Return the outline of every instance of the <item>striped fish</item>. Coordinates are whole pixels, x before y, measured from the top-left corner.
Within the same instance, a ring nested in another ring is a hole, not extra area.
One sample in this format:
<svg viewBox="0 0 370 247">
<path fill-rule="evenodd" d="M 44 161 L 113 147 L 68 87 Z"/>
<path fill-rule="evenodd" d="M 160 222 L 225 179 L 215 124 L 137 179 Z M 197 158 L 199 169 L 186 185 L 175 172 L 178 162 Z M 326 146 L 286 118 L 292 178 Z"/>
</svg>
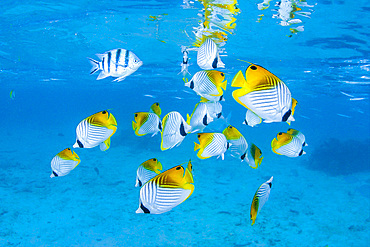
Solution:
<svg viewBox="0 0 370 247">
<path fill-rule="evenodd" d="M 284 155 L 288 157 L 297 157 L 302 155 L 306 153 L 302 150 L 303 146 L 303 143 L 301 139 L 297 137 L 287 133 L 279 132 L 277 135 L 277 137 L 273 139 L 271 143 L 272 151 L 275 153 L 280 155 Z"/>
<path fill-rule="evenodd" d="M 244 156 L 240 157 L 247 162 L 251 168 L 256 169 L 259 167 L 263 159 L 263 157 L 261 157 L 262 153 L 261 151 L 253 142 L 247 151 Z"/>
<path fill-rule="evenodd" d="M 136 211 L 136 213 L 161 214 L 169 211 L 183 202 L 190 197 L 194 190 L 194 182 L 192 172 L 192 165 L 190 160 L 187 167 L 185 171 L 184 166 L 179 165 L 172 168 L 156 176 L 143 185 L 140 191 L 139 207 Z"/>
<path fill-rule="evenodd" d="M 163 129 L 161 133 L 161 150 L 163 151 L 180 145 L 183 140 L 190 131 L 191 130 L 191 126 L 187 124 L 179 112 L 173 111 L 169 113 L 163 118 L 162 124 L 163 122 Z"/>
<path fill-rule="evenodd" d="M 224 134 L 228 142 L 231 144 L 230 149 L 231 156 L 241 159 L 241 161 L 243 161 L 247 150 L 248 148 L 248 144 L 246 140 L 242 134 L 233 126 L 230 125 L 224 129 L 222 133 Z"/>
<path fill-rule="evenodd" d="M 100 145 L 100 149 L 103 151 L 107 150 L 110 146 L 110 137 L 116 132 L 117 128 L 117 123 L 115 117 L 111 113 L 106 110 L 94 114 L 87 118 L 81 121 L 78 125 L 76 129 L 76 143 L 72 146 L 75 148 L 92 148 Z"/>
<path fill-rule="evenodd" d="M 208 112 L 206 103 L 200 102 L 196 104 L 194 109 L 191 115 L 187 114 L 187 119 L 186 123 L 190 125 L 192 127 L 191 128 L 190 132 L 193 133 L 199 131 L 203 131 L 203 130 L 207 125 L 213 121 L 213 119 Z"/>
<path fill-rule="evenodd" d="M 232 93 L 233 97 L 236 101 L 256 114 L 263 119 L 265 123 L 276 122 L 285 122 L 289 123 L 294 120 L 292 113 L 292 99 L 291 94 L 287 86 L 277 77 L 270 72 L 259 65 L 252 64 L 246 69 L 245 78 L 240 70 L 234 77 L 231 86 L 234 87 L 242 87 L 236 90 Z"/>
<path fill-rule="evenodd" d="M 144 112 L 138 112 L 134 114 L 134 121 L 132 121 L 132 127 L 134 131 L 137 136 L 143 136 L 147 134 L 152 134 L 152 137 L 156 135 L 158 132 L 162 131 L 162 124 L 160 119 L 158 115 L 154 113 Z"/>
<path fill-rule="evenodd" d="M 97 61 L 93 59 L 89 58 L 92 68 L 89 74 L 93 74 L 98 71 L 102 70 L 97 78 L 97 80 L 103 79 L 109 76 L 119 77 L 113 81 L 120 81 L 124 80 L 128 76 L 135 72 L 143 63 L 133 52 L 125 49 L 118 48 L 108 51 L 103 54 L 95 54 L 101 61 Z"/>
<path fill-rule="evenodd" d="M 207 109 L 208 112 L 213 119 L 217 119 L 222 117 L 222 106 L 220 102 L 218 101 L 211 101 L 207 99 L 203 98 L 201 98 L 201 102 L 202 102 L 206 105 Z"/>
<path fill-rule="evenodd" d="M 291 129 L 288 129 L 287 133 L 300 139 L 302 143 L 303 148 L 304 146 L 308 146 L 308 145 L 305 141 L 305 137 L 303 133 L 297 130 L 293 129 L 289 128 Z"/>
<path fill-rule="evenodd" d="M 52 160 L 51 163 L 52 174 L 50 176 L 51 178 L 60 176 L 64 176 L 68 174 L 80 163 L 80 159 L 78 155 L 72 150 L 70 148 L 66 148 L 55 156 Z"/>
<path fill-rule="evenodd" d="M 198 66 L 202 69 L 209 69 L 224 68 L 225 64 L 221 61 L 218 48 L 216 44 L 211 38 L 205 37 L 203 42 L 201 46 L 198 48 L 197 57 L 197 62 Z"/>
<path fill-rule="evenodd" d="M 135 187 L 140 187 L 148 181 L 157 175 L 161 173 L 162 167 L 162 165 L 155 157 L 144 162 L 138 167 L 137 172 L 136 182 Z"/>
<path fill-rule="evenodd" d="M 257 215 L 260 211 L 264 205 L 267 201 L 269 197 L 272 185 L 273 176 L 271 178 L 260 186 L 257 190 L 254 196 L 252 201 L 250 214 L 250 218 L 252 221 L 251 225 L 253 225 L 255 222 Z"/>
<path fill-rule="evenodd" d="M 245 120 L 244 119 L 243 124 L 253 127 L 261 123 L 262 121 L 262 120 L 258 115 L 251 111 L 252 110 L 247 109 Z"/>
<path fill-rule="evenodd" d="M 198 135 L 198 139 L 200 143 L 201 144 L 195 143 L 194 150 L 195 151 L 199 149 L 199 150 L 197 154 L 198 158 L 202 159 L 206 159 L 215 156 L 221 157 L 223 161 L 224 159 L 224 154 L 229 147 L 230 145 L 227 140 L 224 134 L 220 133 L 199 133 Z"/>
<path fill-rule="evenodd" d="M 211 101 L 221 101 L 223 98 L 223 90 L 226 90 L 227 80 L 224 81 L 225 77 L 224 73 L 219 71 L 213 70 L 203 70 L 205 71 L 200 71 L 195 74 L 190 81 L 185 80 L 185 85 L 194 91 L 199 95 L 204 98 Z"/>
</svg>

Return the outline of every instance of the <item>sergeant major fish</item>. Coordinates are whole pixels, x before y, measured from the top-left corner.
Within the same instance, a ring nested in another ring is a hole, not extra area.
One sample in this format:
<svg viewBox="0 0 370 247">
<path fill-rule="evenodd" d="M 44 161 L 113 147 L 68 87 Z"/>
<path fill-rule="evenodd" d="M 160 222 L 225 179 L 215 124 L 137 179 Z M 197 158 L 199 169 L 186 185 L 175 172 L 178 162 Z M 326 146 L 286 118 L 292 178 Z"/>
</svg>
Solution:
<svg viewBox="0 0 370 247">
<path fill-rule="evenodd" d="M 95 54 L 101 61 L 97 61 L 93 59 L 89 58 L 91 65 L 93 66 L 89 74 L 93 74 L 98 71 L 102 70 L 97 78 L 97 80 L 103 79 L 110 76 L 119 78 L 113 80 L 118 82 L 124 80 L 128 76 L 135 72 L 143 63 L 133 52 L 125 49 L 118 48 L 108 51 L 103 54 Z"/>
</svg>

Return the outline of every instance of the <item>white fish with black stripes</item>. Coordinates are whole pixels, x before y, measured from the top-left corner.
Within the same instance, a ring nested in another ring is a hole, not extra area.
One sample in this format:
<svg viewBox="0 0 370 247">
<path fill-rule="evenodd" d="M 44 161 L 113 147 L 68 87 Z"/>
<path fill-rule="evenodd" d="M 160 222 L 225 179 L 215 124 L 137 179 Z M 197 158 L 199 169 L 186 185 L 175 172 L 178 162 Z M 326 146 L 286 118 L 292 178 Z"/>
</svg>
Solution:
<svg viewBox="0 0 370 247">
<path fill-rule="evenodd" d="M 198 131 L 202 132 L 207 125 L 213 121 L 213 119 L 209 113 L 207 107 L 206 103 L 202 102 L 200 102 L 196 104 L 194 109 L 191 115 L 187 114 L 187 121 L 186 121 L 191 127 L 191 131 L 189 132 L 193 133 Z"/>
<path fill-rule="evenodd" d="M 102 151 L 106 151 L 110 146 L 110 139 L 112 135 L 116 132 L 117 128 L 117 123 L 115 117 L 111 113 L 106 110 L 102 111 L 94 114 L 86 118 L 79 123 L 76 129 L 76 141 L 72 148 L 93 148 L 99 145 L 101 150 Z"/>
<path fill-rule="evenodd" d="M 191 126 L 188 124 L 186 122 L 179 112 L 173 111 L 172 111 L 165 116 L 162 121 L 161 144 L 161 149 L 162 151 L 173 148 L 174 147 L 179 146 L 191 129 Z"/>
<path fill-rule="evenodd" d="M 212 69 L 221 68 L 225 68 L 225 64 L 221 61 L 219 53 L 219 50 L 217 45 L 212 39 L 205 36 L 202 41 L 201 46 L 198 48 L 197 53 L 197 63 L 200 68 L 205 70 Z"/>
<path fill-rule="evenodd" d="M 102 54 L 95 54 L 102 61 L 97 61 L 93 59 L 89 58 L 91 65 L 93 66 L 89 74 L 93 74 L 98 71 L 102 70 L 97 78 L 97 80 L 103 79 L 110 76 L 119 78 L 113 80 L 118 82 L 124 80 L 128 76 L 135 72 L 143 63 L 133 52 L 125 49 L 117 48 L 119 49 L 114 49 L 106 52 Z"/>
<path fill-rule="evenodd" d="M 220 156 L 223 161 L 224 159 L 224 154 L 231 145 L 228 141 L 224 134 L 220 133 L 199 133 L 198 136 L 199 144 L 195 142 L 194 151 L 195 151 L 199 150 L 197 154 L 198 158 L 202 159 L 206 159 L 215 156 L 217 156 L 218 159 Z"/>
</svg>

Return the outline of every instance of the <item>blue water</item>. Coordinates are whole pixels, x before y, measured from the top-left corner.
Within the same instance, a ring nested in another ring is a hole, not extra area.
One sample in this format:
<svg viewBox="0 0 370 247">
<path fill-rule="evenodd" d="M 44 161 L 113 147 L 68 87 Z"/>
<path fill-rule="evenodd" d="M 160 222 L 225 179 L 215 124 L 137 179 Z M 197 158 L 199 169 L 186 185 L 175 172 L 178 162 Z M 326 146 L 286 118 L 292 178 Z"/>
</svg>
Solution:
<svg viewBox="0 0 370 247">
<path fill-rule="evenodd" d="M 255 143 L 262 151 L 264 159 L 260 167 L 255 170 L 227 155 L 224 160 L 214 158 L 199 160 L 193 150 L 197 135 L 188 135 L 180 146 L 166 151 L 160 151 L 160 136 L 135 136 L 131 126 L 134 112 L 147 111 L 152 103 L 160 102 L 163 116 L 170 111 L 178 111 L 184 116 L 191 113 L 199 98 L 183 84 L 182 76 L 178 74 L 182 60 L 181 45 L 192 46 L 195 38 L 192 32 L 199 24 L 203 7 L 201 3 L 169 0 L 135 1 L 24 1 L 4 1 L 0 10 L 0 104 L 1 108 L 0 171 L 0 246 L 370 246 L 370 214 L 370 68 L 369 45 L 370 29 L 368 18 L 370 11 L 367 1 L 335 0 L 308 0 L 302 11 L 311 12 L 308 17 L 296 15 L 303 23 L 281 27 L 279 18 L 273 18 L 278 8 L 272 0 L 268 9 L 258 10 L 257 5 L 260 1 L 239 1 L 238 6 L 241 11 L 235 18 L 236 27 L 228 37 L 222 58 L 228 83 L 222 112 L 250 143 Z M 285 82 L 298 102 L 292 125 L 281 123 L 261 124 L 253 128 L 242 124 L 246 110 L 232 98 L 231 79 L 240 70 L 245 70 L 248 64 L 239 59 L 262 65 Z M 169 212 L 159 215 L 136 214 L 140 190 L 134 187 L 137 167 L 143 162 L 154 157 L 161 161 L 165 169 L 193 160 L 195 189 L 190 198 Z M 118 130 L 111 140 L 111 148 L 103 153 L 98 148 L 75 150 L 82 161 L 68 176 L 50 179 L 50 162 L 57 153 L 74 144 L 76 126 L 82 119 L 108 108 L 117 119 Z M 89 75 L 90 65 L 86 58 L 116 48 L 132 50 L 145 64 L 121 83 L 112 82 L 112 77 L 96 81 L 97 74 Z M 270 141 L 281 131 L 285 131 L 290 127 L 300 130 L 306 137 L 306 154 L 297 158 L 278 156 L 271 151 Z M 257 187 L 274 175 L 270 197 L 251 227 L 249 216 L 250 206 Z M 192 75 L 199 70 L 194 52 L 189 54 L 191 65 L 188 70 Z M 304 31 L 293 33 L 288 29 L 293 26 L 304 26 Z M 152 21 L 150 16 L 160 16 L 159 21 Z M 12 89 L 15 97 L 9 97 Z"/>
</svg>

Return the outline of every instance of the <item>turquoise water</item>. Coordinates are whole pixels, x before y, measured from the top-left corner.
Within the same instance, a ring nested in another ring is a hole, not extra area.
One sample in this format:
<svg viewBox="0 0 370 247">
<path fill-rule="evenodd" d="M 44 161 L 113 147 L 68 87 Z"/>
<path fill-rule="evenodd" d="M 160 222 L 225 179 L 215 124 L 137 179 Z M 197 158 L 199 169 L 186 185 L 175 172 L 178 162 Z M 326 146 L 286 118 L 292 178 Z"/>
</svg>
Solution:
<svg viewBox="0 0 370 247">
<path fill-rule="evenodd" d="M 184 117 L 191 112 L 200 98 L 184 85 L 180 72 L 182 59 L 181 46 L 191 46 L 196 41 L 192 31 L 203 21 L 203 5 L 198 2 L 152 1 L 42 1 L 5 1 L 0 10 L 0 94 L 2 137 L 0 141 L 0 246 L 368 246 L 370 225 L 370 122 L 369 10 L 367 1 L 307 1 L 311 7 L 301 7 L 309 16 L 294 15 L 303 22 L 283 27 L 275 16 L 279 8 L 272 0 L 268 9 L 258 10 L 257 5 L 261 1 L 239 1 L 234 29 L 228 34 L 222 58 L 228 84 L 223 104 L 223 114 L 245 137 L 249 143 L 255 143 L 262 151 L 264 158 L 260 167 L 256 170 L 226 154 L 225 160 L 211 158 L 201 161 L 193 150 L 196 134 L 189 134 L 178 148 L 160 151 L 161 135 L 137 137 L 131 127 L 134 112 L 147 111 L 154 102 L 160 102 L 163 116 L 170 111 L 179 111 Z M 237 59 L 259 64 L 283 80 L 298 101 L 293 123 L 263 123 L 253 128 L 242 124 L 246 110 L 232 98 L 232 77 L 240 70 L 244 70 L 250 65 Z M 143 162 L 154 157 L 161 161 L 165 170 L 192 159 L 195 190 L 191 197 L 169 212 L 160 215 L 136 214 L 139 198 L 139 189 L 134 187 L 137 167 Z M 117 118 L 117 132 L 112 136 L 110 149 L 103 153 L 97 148 L 75 150 L 82 162 L 67 176 L 50 179 L 50 162 L 57 153 L 74 144 L 76 127 L 81 120 L 107 108 Z M 144 63 L 138 70 L 121 82 L 114 82 L 112 77 L 96 81 L 97 74 L 89 75 L 90 67 L 87 57 L 96 59 L 95 54 L 121 47 L 133 51 Z M 290 127 L 300 130 L 306 137 L 305 155 L 294 159 L 272 153 L 270 143 L 278 132 L 285 131 Z M 249 215 L 253 195 L 261 184 L 268 180 L 272 175 L 274 179 L 269 199 L 259 213 L 255 224 L 251 226 Z M 196 62 L 196 52 L 189 52 L 191 75 L 200 70 Z M 293 34 L 288 28 L 304 25 L 304 30 Z M 212 128 L 225 127 L 220 122 Z"/>
</svg>

